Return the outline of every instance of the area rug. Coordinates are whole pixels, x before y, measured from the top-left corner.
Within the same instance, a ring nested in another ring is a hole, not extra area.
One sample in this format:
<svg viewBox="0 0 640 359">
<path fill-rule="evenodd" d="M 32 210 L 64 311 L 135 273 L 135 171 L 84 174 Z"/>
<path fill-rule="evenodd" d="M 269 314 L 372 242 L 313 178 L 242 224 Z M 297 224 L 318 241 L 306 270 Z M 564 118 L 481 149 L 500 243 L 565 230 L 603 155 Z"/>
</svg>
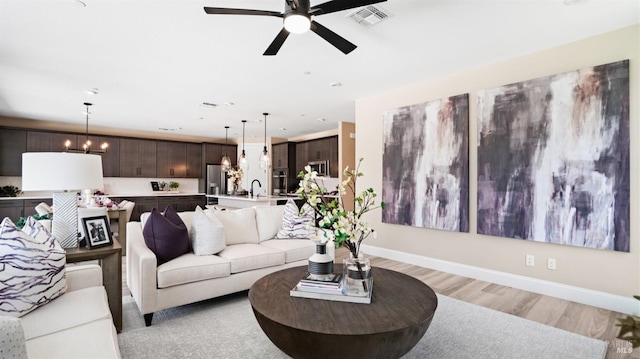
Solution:
<svg viewBox="0 0 640 359">
<path fill-rule="evenodd" d="M 245 291 L 233 295 L 156 312 L 151 327 L 145 327 L 143 318 L 132 298 L 123 296 L 123 331 L 118 335 L 122 358 L 154 359 L 163 358 L 245 358 L 275 359 L 290 358 L 272 344 L 260 328 L 253 314 Z M 607 347 L 605 342 L 586 337 L 444 296 L 438 295 L 439 305 L 431 325 L 423 338 L 404 358 L 464 359 L 523 358 L 601 359 L 605 357 Z"/>
</svg>

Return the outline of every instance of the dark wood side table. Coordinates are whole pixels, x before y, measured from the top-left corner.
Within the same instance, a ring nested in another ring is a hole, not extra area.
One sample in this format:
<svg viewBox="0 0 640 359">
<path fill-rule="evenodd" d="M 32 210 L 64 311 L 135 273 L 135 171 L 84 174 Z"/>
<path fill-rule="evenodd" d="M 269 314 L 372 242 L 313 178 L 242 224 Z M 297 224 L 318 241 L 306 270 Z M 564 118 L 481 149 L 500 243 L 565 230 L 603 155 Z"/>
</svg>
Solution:
<svg viewBox="0 0 640 359">
<path fill-rule="evenodd" d="M 118 232 L 119 236 L 117 237 L 120 244 L 122 248 L 122 256 L 126 256 L 126 235 L 127 217 L 126 210 L 121 208 L 117 209 L 110 209 L 107 211 L 109 219 L 118 219 Z"/>
<path fill-rule="evenodd" d="M 109 246 L 101 247 L 89 250 L 85 247 L 70 248 L 66 249 L 66 262 L 69 263 L 98 260 L 102 268 L 103 282 L 107 295 L 110 309 L 114 324 L 118 333 L 122 330 L 122 266 L 121 268 L 122 249 L 118 241 L 114 239 L 114 243 Z"/>
<path fill-rule="evenodd" d="M 261 327 L 270 340 L 285 353 L 294 358 L 398 358 L 405 354 L 418 343 L 429 327 L 437 306 L 437 298 L 433 290 L 421 281 L 399 272 L 376 267 L 372 268 L 372 272 L 374 284 L 371 304 L 359 304 L 315 299 L 291 297 L 289 292 L 307 271 L 307 267 L 295 267 L 270 274 L 256 281 L 249 291 L 249 298 L 256 318 Z M 338 274 L 342 271 L 342 265 L 335 264 L 335 270 Z"/>
</svg>

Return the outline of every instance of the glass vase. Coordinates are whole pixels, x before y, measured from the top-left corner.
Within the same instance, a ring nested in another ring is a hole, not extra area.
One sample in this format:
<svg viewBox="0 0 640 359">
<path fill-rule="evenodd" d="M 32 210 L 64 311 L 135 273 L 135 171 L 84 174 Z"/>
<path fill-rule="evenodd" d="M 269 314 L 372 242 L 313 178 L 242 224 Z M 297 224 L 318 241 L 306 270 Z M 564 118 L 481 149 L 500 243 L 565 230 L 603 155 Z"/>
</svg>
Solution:
<svg viewBox="0 0 640 359">
<path fill-rule="evenodd" d="M 344 289 L 346 295 L 364 297 L 369 296 L 372 286 L 371 266 L 370 261 L 361 254 L 357 258 L 350 254 L 350 257 L 343 260 L 343 267 Z"/>
</svg>

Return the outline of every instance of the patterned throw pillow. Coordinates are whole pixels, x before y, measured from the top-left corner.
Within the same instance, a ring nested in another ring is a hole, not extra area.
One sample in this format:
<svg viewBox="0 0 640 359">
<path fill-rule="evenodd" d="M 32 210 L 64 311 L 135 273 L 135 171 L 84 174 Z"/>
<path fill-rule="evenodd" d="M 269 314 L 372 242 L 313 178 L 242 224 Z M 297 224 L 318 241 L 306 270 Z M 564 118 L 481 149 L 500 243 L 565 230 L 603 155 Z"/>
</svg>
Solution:
<svg viewBox="0 0 640 359">
<path fill-rule="evenodd" d="M 155 208 L 153 208 L 143 228 L 143 235 L 146 246 L 156 255 L 159 264 L 167 262 L 190 251 L 189 235 L 186 226 L 175 210 L 171 207 L 167 206 L 162 214 Z"/>
<path fill-rule="evenodd" d="M 194 216 L 191 224 L 190 239 L 194 254 L 200 256 L 217 254 L 224 249 L 226 245 L 225 240 L 225 234 L 223 225 L 213 214 L 209 216 L 198 205 L 195 210 Z"/>
<path fill-rule="evenodd" d="M 30 216 L 26 222 L 23 230 L 18 229 L 9 218 L 5 218 L 0 225 L 0 284 L 0 315 L 20 317 L 64 294 L 66 290 L 66 252 L 49 232 L 39 223 Z"/>
<path fill-rule="evenodd" d="M 26 347 L 26 343 L 23 329 L 19 318 L 4 316 L 0 316 L 0 358 L 27 359 Z"/>
<path fill-rule="evenodd" d="M 284 213 L 281 226 L 275 238 L 284 239 L 304 239 L 309 238 L 315 235 L 314 218 L 314 213 L 312 208 L 306 203 L 299 209 L 295 202 L 290 198 L 285 205 Z"/>
</svg>

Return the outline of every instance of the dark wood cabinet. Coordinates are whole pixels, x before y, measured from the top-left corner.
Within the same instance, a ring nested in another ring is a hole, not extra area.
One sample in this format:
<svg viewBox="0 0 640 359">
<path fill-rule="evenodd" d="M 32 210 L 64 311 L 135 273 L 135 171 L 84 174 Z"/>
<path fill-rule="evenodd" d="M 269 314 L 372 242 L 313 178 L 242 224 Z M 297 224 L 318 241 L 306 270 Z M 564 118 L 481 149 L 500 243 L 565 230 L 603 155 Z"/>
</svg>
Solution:
<svg viewBox="0 0 640 359">
<path fill-rule="evenodd" d="M 176 177 L 186 177 L 186 143 L 176 142 L 157 141 L 157 149 L 156 176 L 161 177 L 167 177 L 171 178 Z"/>
<path fill-rule="evenodd" d="M 22 153 L 26 151 L 27 136 L 26 131 L 22 130 L 8 129 L 0 129 L 0 176 L 21 176 L 22 166 Z"/>
<path fill-rule="evenodd" d="M 6 217 L 10 218 L 14 223 L 18 221 L 24 214 L 23 200 L 19 199 L 6 199 L 8 200 L 2 199 L 4 200 L 0 200 L 0 221 Z"/>
<path fill-rule="evenodd" d="M 117 137 L 94 135 L 89 135 L 89 139 L 92 144 L 92 148 L 98 150 L 103 143 L 107 143 L 108 147 L 106 152 L 101 154 L 102 158 L 103 174 L 104 177 L 120 177 L 120 153 L 119 138 Z M 81 135 L 77 135 L 83 144 L 86 141 L 85 136 Z"/>
<path fill-rule="evenodd" d="M 117 202 L 121 202 L 123 200 L 127 200 L 135 203 L 131 216 L 130 221 L 140 221 L 140 216 L 142 213 L 149 212 L 154 208 L 158 208 L 158 197 L 153 196 L 139 197 L 128 197 L 112 197 L 111 199 Z M 159 209 L 162 211 L 164 208 Z"/>
<path fill-rule="evenodd" d="M 27 131 L 27 152 L 62 152 L 66 149 L 65 144 L 67 140 L 70 142 L 70 148 L 81 149 L 85 141 L 85 137 L 72 133 L 51 132 L 43 131 Z"/>
<path fill-rule="evenodd" d="M 203 171 L 202 150 L 202 145 L 194 143 L 186 143 L 186 178 L 202 178 Z"/>
<path fill-rule="evenodd" d="M 36 206 L 43 202 L 51 206 L 53 205 L 53 201 L 52 198 L 40 198 L 36 199 L 25 199 L 23 202 L 23 215 L 25 216 L 29 216 L 37 213 L 35 209 Z"/>
<path fill-rule="evenodd" d="M 120 177 L 156 177 L 156 162 L 157 144 L 155 140 L 132 139 L 126 138 L 120 138 Z"/>
<path fill-rule="evenodd" d="M 329 171 L 330 177 L 338 177 L 339 170 L 338 155 L 338 136 L 333 136 L 301 142 L 296 143 L 296 173 L 304 170 L 304 168 L 310 161 L 320 161 L 329 160 Z"/>
<path fill-rule="evenodd" d="M 199 206 L 204 209 L 206 202 L 205 196 L 164 196 L 158 197 L 158 209 L 162 211 L 167 207 L 165 206 L 170 206 L 179 212 L 188 211 L 194 211 L 197 206 Z"/>
<path fill-rule="evenodd" d="M 225 145 L 223 144 L 205 143 L 203 156 L 205 165 L 210 164 L 218 165 L 221 161 L 222 157 L 226 154 L 230 158 L 232 166 L 237 164 L 237 145 L 227 145 L 225 150 Z"/>
<path fill-rule="evenodd" d="M 281 191 L 285 190 L 287 192 L 293 191 L 297 188 L 298 184 L 297 174 L 300 172 L 296 170 L 297 165 L 296 162 L 297 155 L 296 154 L 296 143 L 292 142 L 288 142 L 284 143 L 272 145 L 273 171 L 272 185 L 275 190 L 277 186 L 284 187 L 282 181 L 282 176 L 286 176 L 286 188 L 277 188 Z"/>
</svg>

